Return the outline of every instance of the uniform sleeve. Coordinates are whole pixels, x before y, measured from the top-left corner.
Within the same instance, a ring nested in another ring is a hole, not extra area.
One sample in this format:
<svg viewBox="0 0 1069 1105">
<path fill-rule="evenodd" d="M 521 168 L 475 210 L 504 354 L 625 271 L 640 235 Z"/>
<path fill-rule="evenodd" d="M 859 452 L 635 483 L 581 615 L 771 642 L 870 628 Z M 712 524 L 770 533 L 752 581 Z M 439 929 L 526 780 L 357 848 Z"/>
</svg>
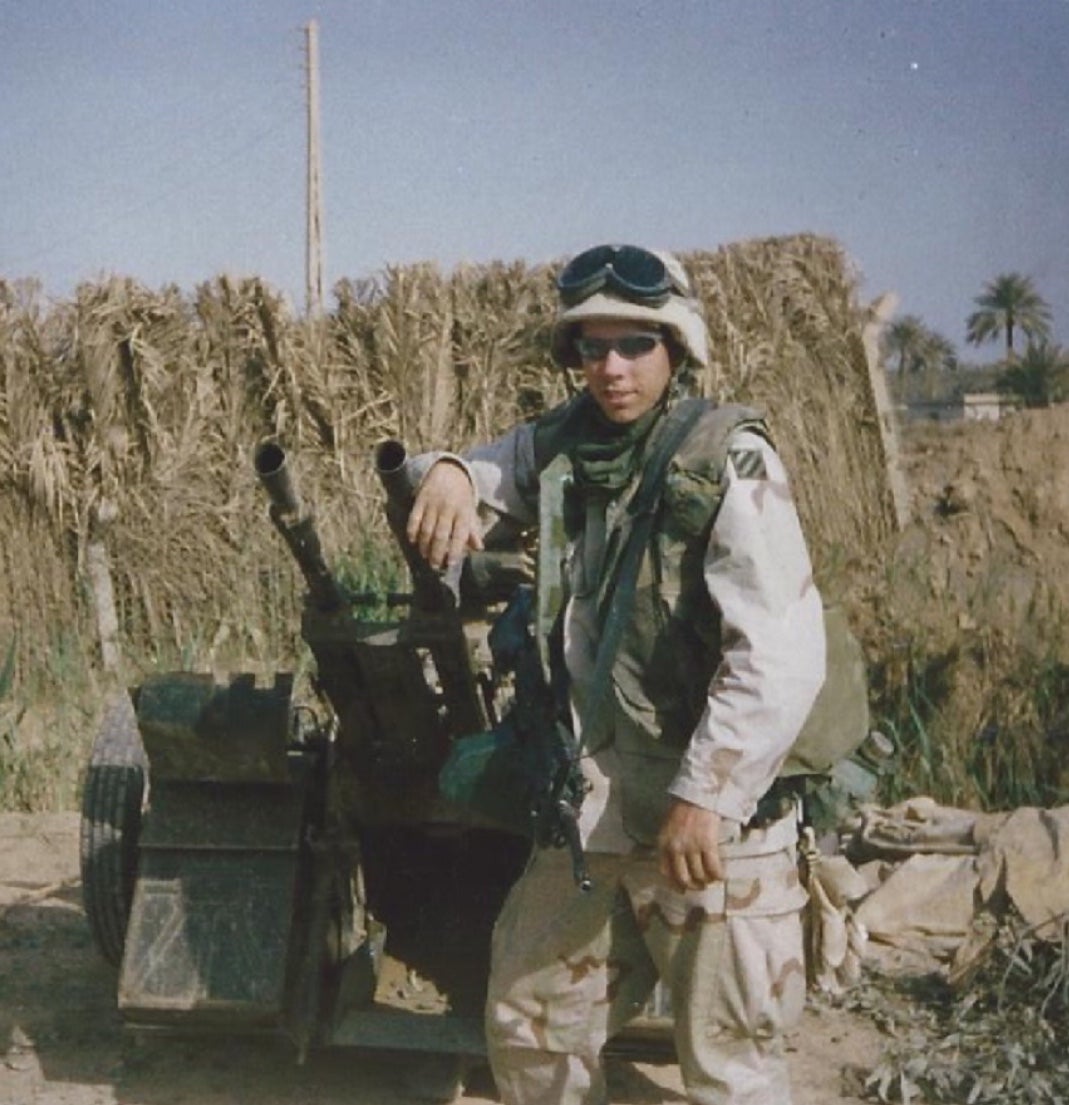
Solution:
<svg viewBox="0 0 1069 1105">
<path fill-rule="evenodd" d="M 783 465 L 771 445 L 755 433 L 741 431 L 732 440 L 726 472 L 726 490 L 706 551 L 704 571 L 708 591 L 722 617 L 722 660 L 709 686 L 707 702 L 669 792 L 739 823 L 747 821 L 775 777 L 806 718 L 825 677 L 825 642 L 821 599 L 813 580 L 811 563 Z"/>
<path fill-rule="evenodd" d="M 534 453 L 533 430 L 531 424 L 521 424 L 493 442 L 477 446 L 463 454 L 441 451 L 419 454 L 408 461 L 410 478 L 417 487 L 437 461 L 450 460 L 464 468 L 471 481 L 481 515 L 489 533 L 503 519 L 524 526 L 532 525 L 537 519 L 538 476 Z"/>
</svg>

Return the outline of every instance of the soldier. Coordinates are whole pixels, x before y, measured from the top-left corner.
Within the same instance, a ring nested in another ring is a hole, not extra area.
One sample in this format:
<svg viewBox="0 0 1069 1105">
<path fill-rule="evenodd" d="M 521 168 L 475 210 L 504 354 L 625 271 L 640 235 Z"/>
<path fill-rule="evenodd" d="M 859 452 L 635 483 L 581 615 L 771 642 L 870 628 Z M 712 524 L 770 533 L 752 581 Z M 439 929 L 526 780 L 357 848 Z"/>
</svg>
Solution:
<svg viewBox="0 0 1069 1105">
<path fill-rule="evenodd" d="M 801 911 L 807 897 L 797 874 L 797 805 L 777 775 L 824 679 L 825 645 L 821 602 L 784 469 L 764 422 L 754 411 L 705 405 L 672 458 L 632 596 L 622 600 L 616 574 L 632 521 L 627 508 L 694 370 L 708 365 L 708 329 L 679 259 L 633 246 L 605 245 L 579 253 L 556 280 L 560 304 L 550 340 L 556 362 L 582 371 L 586 389 L 556 410 L 462 456 L 435 452 L 420 458 L 423 476 L 409 519 L 408 536 L 431 565 L 442 568 L 477 548 L 496 520 L 532 527 L 539 519 L 540 475 L 555 458 L 566 457 L 570 475 L 559 527 L 565 587 L 560 641 L 588 791 L 578 819 L 593 885 L 587 894 L 577 891 L 566 851 L 536 848 L 494 927 L 486 1026 L 491 1066 L 504 1103 L 558 1105 L 604 1102 L 606 1092 L 599 1054 L 606 1040 L 643 1007 L 659 977 L 670 991 L 678 1060 L 690 1101 L 722 1105 L 786 1105 L 790 1097 L 782 1035 L 800 1018 L 805 992 Z M 594 677 L 605 618 L 624 600 L 628 613 L 611 662 L 610 693 L 600 698 Z M 583 707 L 595 697 L 606 705 L 590 718 Z"/>
</svg>

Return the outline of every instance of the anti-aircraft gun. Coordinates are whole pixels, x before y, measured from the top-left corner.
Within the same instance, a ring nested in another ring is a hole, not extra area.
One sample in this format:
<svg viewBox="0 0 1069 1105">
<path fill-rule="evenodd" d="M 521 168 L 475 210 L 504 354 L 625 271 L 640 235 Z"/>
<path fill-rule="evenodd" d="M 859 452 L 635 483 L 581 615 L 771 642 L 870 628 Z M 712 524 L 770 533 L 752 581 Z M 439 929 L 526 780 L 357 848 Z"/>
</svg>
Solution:
<svg viewBox="0 0 1069 1105">
<path fill-rule="evenodd" d="M 315 661 L 310 700 L 303 702 L 294 673 L 282 673 L 267 681 L 244 673 L 221 682 L 206 673 L 155 674 L 117 699 L 105 718 L 93 748 L 84 788 L 81 856 L 86 913 L 99 951 L 119 968 L 118 1005 L 125 1023 L 139 1029 L 284 1034 L 303 1056 L 312 1046 L 345 1045 L 471 1055 L 483 1052 L 482 1017 L 492 922 L 530 847 L 526 839 L 445 801 L 438 789 L 439 770 L 455 738 L 488 730 L 499 720 L 486 640 L 491 617 L 524 577 L 524 557 L 513 550 L 468 557 L 462 571 L 441 575 L 428 568 L 403 535 L 413 490 L 403 445 L 388 440 L 375 451 L 376 468 L 386 494 L 386 516 L 411 569 L 411 593 L 373 596 L 347 593 L 326 565 L 312 513 L 299 498 L 282 445 L 267 441 L 254 452 L 255 471 L 269 499 L 271 521 L 295 558 L 307 585 L 300 632 Z M 664 1037 L 652 1015 L 628 1031 L 633 1042 Z"/>
<path fill-rule="evenodd" d="M 125 1022 L 138 1028 L 281 1032 L 293 1038 L 302 1054 L 312 1045 L 346 1044 L 476 1053 L 482 1049 L 481 1011 L 491 922 L 527 851 L 527 841 L 450 806 L 437 792 L 437 773 L 454 738 L 487 729 L 496 719 L 479 637 L 485 626 L 470 610 L 492 606 L 518 578 L 520 558 L 504 554 L 473 597 L 479 564 L 444 578 L 427 568 L 402 537 L 411 495 L 403 445 L 388 441 L 377 451 L 377 468 L 387 495 L 387 515 L 412 570 L 410 595 L 347 595 L 326 565 L 311 512 L 300 502 L 282 446 L 267 441 L 255 453 L 255 470 L 270 501 L 270 518 L 296 559 L 307 585 L 301 633 L 315 661 L 312 703 L 298 702 L 294 674 L 282 673 L 267 681 L 243 673 L 220 683 L 212 675 L 180 672 L 152 676 L 120 697 L 107 713 L 91 753 L 83 799 L 82 866 L 86 912 L 98 948 L 119 969 L 118 1004 Z M 367 616 L 385 603 L 389 621 Z"/>
</svg>

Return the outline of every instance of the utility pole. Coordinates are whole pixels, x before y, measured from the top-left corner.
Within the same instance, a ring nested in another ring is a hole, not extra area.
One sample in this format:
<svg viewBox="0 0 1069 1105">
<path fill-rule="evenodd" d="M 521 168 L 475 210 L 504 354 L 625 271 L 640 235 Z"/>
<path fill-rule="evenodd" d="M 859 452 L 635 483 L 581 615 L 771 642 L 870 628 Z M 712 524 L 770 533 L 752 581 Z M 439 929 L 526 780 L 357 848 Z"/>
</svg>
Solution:
<svg viewBox="0 0 1069 1105">
<path fill-rule="evenodd" d="M 317 317 L 322 313 L 323 291 L 321 162 L 319 123 L 319 90 L 318 23 L 314 19 L 305 26 L 307 65 L 307 121 L 306 258 L 306 309 L 309 317 Z"/>
</svg>

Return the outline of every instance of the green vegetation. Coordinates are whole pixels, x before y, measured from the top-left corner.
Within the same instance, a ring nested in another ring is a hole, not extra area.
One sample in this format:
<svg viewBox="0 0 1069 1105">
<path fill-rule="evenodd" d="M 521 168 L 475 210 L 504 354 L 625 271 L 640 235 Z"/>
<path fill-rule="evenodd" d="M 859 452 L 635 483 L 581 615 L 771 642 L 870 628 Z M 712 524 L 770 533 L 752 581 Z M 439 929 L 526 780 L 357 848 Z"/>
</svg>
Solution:
<svg viewBox="0 0 1069 1105">
<path fill-rule="evenodd" d="M 13 684 L 15 657 L 15 648 L 16 642 L 13 638 L 8 647 L 4 663 L 0 671 L 0 706 L 9 694 Z"/>
<path fill-rule="evenodd" d="M 958 361 L 952 343 L 942 335 L 928 328 L 917 315 L 907 315 L 891 322 L 882 335 L 882 344 L 885 361 L 892 362 L 897 375 L 899 398 L 907 398 L 913 379 L 920 379 L 925 398 L 932 401 L 938 397 L 944 375 L 957 371 Z"/>
<path fill-rule="evenodd" d="M 914 639 L 902 648 L 905 654 L 892 663 L 878 662 L 873 672 L 874 724 L 894 739 L 899 751 L 895 771 L 883 777 L 881 798 L 889 804 L 917 794 L 928 794 L 944 805 L 999 810 L 1028 806 L 1051 807 L 1069 802 L 1069 773 L 1065 768 L 1069 734 L 1069 667 L 1053 656 L 1028 654 L 988 633 L 966 647 L 957 644 L 929 651 L 922 640 Z M 1069 647 L 1069 635 L 1060 643 L 1064 654 Z"/>
<path fill-rule="evenodd" d="M 1041 936 L 1012 914 L 1000 926 L 989 925 L 988 943 L 967 977 L 955 987 L 936 974 L 916 975 L 868 974 L 864 983 L 846 997 L 845 1004 L 880 1026 L 890 1041 L 878 1066 L 863 1081 L 867 1100 L 900 1103 L 923 1101 L 931 1105 L 1002 1105 L 1011 1101 L 1039 1105 L 1059 1105 L 1069 1099 L 1069 1065 L 1065 1060 L 1065 1039 L 1069 1024 L 1069 919 L 1062 917 L 1055 937 Z"/>
<path fill-rule="evenodd" d="M 73 637 L 57 633 L 43 663 L 28 677 L 21 677 L 14 640 L 9 647 L 0 676 L 0 810 L 29 811 L 67 809 L 76 806 L 88 749 L 87 734 L 92 731 L 102 697 L 98 676 Z"/>
<path fill-rule="evenodd" d="M 1010 361 L 1000 373 L 996 381 L 996 387 L 1000 390 L 1019 396 L 1027 407 L 1043 408 L 1069 398 L 1069 355 L 1058 345 L 1043 339 L 1037 342 L 1029 342 L 1024 354 L 1019 360 Z"/>
<path fill-rule="evenodd" d="M 950 403 L 967 393 L 996 390 L 1017 396 L 1025 407 L 1044 407 L 1069 397 L 1069 359 L 1062 347 L 1051 340 L 1051 309 L 1028 277 L 1012 271 L 995 277 L 974 300 L 978 308 L 966 318 L 966 342 L 977 347 L 1000 339 L 1004 340 L 1004 358 L 993 365 L 971 365 L 960 361 L 950 340 L 928 327 L 921 317 L 909 313 L 891 321 L 881 335 L 881 350 L 894 393 L 900 402 Z M 1024 355 L 1018 354 L 1015 344 L 1017 334 L 1026 336 Z"/>
</svg>

